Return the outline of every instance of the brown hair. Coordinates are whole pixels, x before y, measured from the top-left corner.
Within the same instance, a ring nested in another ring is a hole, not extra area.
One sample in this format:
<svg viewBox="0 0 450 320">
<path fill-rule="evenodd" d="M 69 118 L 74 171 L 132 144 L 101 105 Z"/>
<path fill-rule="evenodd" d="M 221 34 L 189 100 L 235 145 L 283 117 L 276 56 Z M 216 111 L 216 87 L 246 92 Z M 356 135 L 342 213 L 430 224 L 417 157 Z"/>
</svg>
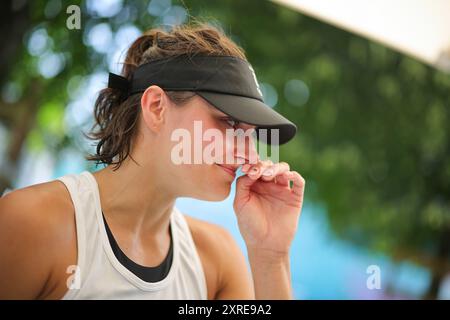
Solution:
<svg viewBox="0 0 450 320">
<path fill-rule="evenodd" d="M 246 60 L 243 49 L 238 46 L 219 29 L 205 23 L 198 23 L 188 24 L 173 27 L 169 32 L 159 28 L 149 30 L 132 43 L 127 52 L 121 75 L 130 80 L 134 71 L 140 65 L 160 58 L 183 55 L 191 56 L 196 54 L 209 55 L 235 56 Z M 93 140 L 99 140 L 96 149 L 96 153 L 87 157 L 86 159 L 109 165 L 114 164 L 114 170 L 118 169 L 124 160 L 130 155 L 131 147 L 137 128 L 140 111 L 140 100 L 142 92 L 125 98 L 119 89 L 106 88 L 101 90 L 95 104 L 94 114 L 95 118 L 95 123 L 88 137 Z M 196 94 L 192 92 L 165 91 L 169 98 L 177 105 L 182 105 Z"/>
</svg>

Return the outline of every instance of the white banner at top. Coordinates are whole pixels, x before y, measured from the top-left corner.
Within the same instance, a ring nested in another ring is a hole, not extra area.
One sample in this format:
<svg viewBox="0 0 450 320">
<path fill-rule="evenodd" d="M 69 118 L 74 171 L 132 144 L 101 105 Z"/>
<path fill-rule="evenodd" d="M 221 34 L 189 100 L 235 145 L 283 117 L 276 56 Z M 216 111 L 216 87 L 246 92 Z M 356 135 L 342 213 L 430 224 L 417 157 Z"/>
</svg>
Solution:
<svg viewBox="0 0 450 320">
<path fill-rule="evenodd" d="M 271 0 L 277 3 L 285 5 L 304 14 L 311 16 L 330 24 L 373 40 L 406 54 L 446 72 L 450 72 L 450 0 L 323 0 Z"/>
</svg>

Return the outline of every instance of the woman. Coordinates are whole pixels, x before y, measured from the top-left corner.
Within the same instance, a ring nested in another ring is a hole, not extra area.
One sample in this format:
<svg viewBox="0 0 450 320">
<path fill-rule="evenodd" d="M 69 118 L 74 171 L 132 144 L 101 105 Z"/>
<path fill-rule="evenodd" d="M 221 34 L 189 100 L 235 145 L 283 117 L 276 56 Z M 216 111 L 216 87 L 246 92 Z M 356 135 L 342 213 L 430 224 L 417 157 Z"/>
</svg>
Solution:
<svg viewBox="0 0 450 320">
<path fill-rule="evenodd" d="M 302 205 L 305 181 L 297 172 L 291 171 L 288 164 L 259 161 L 251 135 L 239 140 L 239 135 L 227 136 L 228 131 L 257 131 L 260 140 L 264 129 L 278 134 L 266 136 L 266 143 L 285 143 L 295 135 L 296 126 L 264 104 L 253 69 L 238 46 L 217 29 L 203 24 L 175 28 L 168 32 L 154 28 L 136 40 L 128 50 L 121 76 L 110 74 L 108 88 L 101 91 L 95 105 L 96 127 L 91 136 L 98 141 L 96 153 L 88 158 L 107 165 L 95 173 L 84 172 L 78 175 L 67 175 L 56 180 L 13 191 L 0 199 L 0 298 L 45 299 L 292 299 L 289 264 L 289 248 L 295 234 Z M 240 230 L 247 247 L 251 273 L 247 269 L 245 258 L 232 237 L 224 228 L 181 214 L 174 205 L 177 197 L 189 197 L 210 201 L 219 201 L 227 198 L 237 170 L 241 166 L 244 174 L 237 179 L 233 206 Z M 181 153 L 176 133 L 194 133 L 199 123 L 203 131 L 214 130 L 209 139 L 182 144 Z M 208 161 L 184 161 L 193 149 L 192 144 L 200 143 L 202 156 L 212 141 L 217 148 Z M 174 159 L 177 154 L 185 159 L 179 163 Z"/>
</svg>

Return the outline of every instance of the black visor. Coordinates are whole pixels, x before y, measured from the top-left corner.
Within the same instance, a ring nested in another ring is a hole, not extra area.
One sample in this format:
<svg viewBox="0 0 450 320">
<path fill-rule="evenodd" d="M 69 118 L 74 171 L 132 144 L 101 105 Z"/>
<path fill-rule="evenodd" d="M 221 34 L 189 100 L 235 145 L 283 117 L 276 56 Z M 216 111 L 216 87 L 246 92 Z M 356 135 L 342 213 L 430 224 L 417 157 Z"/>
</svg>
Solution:
<svg viewBox="0 0 450 320">
<path fill-rule="evenodd" d="M 264 137 L 264 142 L 271 144 L 284 144 L 295 136 L 297 129 L 296 125 L 264 103 L 262 94 L 252 67 L 247 61 L 236 57 L 224 56 L 207 56 L 201 55 L 193 56 L 181 55 L 157 60 L 141 65 L 135 70 L 131 81 L 114 74 L 110 74 L 108 87 L 121 89 L 127 91 L 127 95 L 143 92 L 151 85 L 156 85 L 167 91 L 191 91 L 195 92 L 216 108 L 238 121 L 256 126 L 256 133 L 259 138 Z M 278 129 L 278 139 L 272 139 L 272 129 Z M 259 135 L 259 129 L 267 129 L 267 135 Z"/>
</svg>

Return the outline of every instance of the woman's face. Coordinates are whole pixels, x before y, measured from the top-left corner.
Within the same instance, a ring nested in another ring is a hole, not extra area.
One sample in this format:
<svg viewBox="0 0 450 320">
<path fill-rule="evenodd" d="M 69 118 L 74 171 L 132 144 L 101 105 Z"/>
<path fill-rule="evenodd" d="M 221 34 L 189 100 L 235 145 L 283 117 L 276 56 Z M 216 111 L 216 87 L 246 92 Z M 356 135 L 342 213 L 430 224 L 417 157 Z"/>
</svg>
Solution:
<svg viewBox="0 0 450 320">
<path fill-rule="evenodd" d="M 171 187 L 178 196 L 189 197 L 210 201 L 220 201 L 225 199 L 229 194 L 231 186 L 236 174 L 235 172 L 242 163 L 247 162 L 251 159 L 257 159 L 257 154 L 253 132 L 254 126 L 236 122 L 224 113 L 214 107 L 201 97 L 196 95 L 185 104 L 178 106 L 169 101 L 165 114 L 165 120 L 160 132 L 157 144 L 160 155 L 165 155 L 159 159 L 164 162 L 164 170 L 170 178 Z M 246 138 L 237 138 L 237 132 L 246 133 Z"/>
</svg>

